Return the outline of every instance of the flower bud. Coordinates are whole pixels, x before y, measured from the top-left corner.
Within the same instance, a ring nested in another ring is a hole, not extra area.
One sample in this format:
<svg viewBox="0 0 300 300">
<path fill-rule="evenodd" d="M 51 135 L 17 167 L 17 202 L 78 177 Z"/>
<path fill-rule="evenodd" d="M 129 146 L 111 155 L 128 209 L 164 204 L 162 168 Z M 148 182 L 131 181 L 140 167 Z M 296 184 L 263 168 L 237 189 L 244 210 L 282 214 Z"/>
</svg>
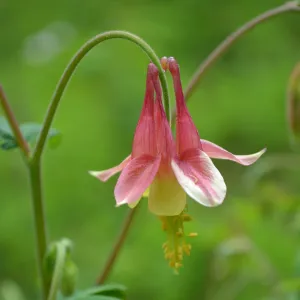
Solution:
<svg viewBox="0 0 300 300">
<path fill-rule="evenodd" d="M 69 296 L 73 294 L 75 290 L 77 284 L 78 274 L 78 269 L 76 265 L 72 260 L 68 254 L 67 256 L 63 270 L 63 274 L 62 276 L 60 289 L 62 294 L 65 296 Z"/>
<path fill-rule="evenodd" d="M 52 283 L 53 278 L 56 266 L 58 253 L 59 249 L 59 245 L 63 247 L 65 252 L 64 261 L 62 268 L 62 275 L 60 281 L 60 285 L 59 285 L 61 293 L 65 296 L 69 296 L 73 294 L 75 290 L 77 282 L 78 274 L 78 269 L 76 265 L 73 261 L 71 257 L 72 250 L 73 246 L 72 242 L 66 238 L 61 239 L 61 240 L 54 242 L 49 245 L 48 250 L 45 256 L 44 261 L 44 272 L 47 280 L 47 284 L 50 286 Z"/>
</svg>

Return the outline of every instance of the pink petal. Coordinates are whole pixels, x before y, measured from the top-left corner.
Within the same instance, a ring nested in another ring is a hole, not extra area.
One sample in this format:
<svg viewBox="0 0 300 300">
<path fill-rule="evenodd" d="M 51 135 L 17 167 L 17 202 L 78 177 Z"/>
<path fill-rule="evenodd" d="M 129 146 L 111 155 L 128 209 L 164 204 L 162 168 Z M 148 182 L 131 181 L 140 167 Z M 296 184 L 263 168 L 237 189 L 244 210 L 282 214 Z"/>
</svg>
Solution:
<svg viewBox="0 0 300 300">
<path fill-rule="evenodd" d="M 156 156 L 157 152 L 156 140 L 155 133 L 154 110 L 154 89 L 152 81 L 152 77 L 153 71 L 152 66 L 153 65 L 149 64 L 146 83 L 146 89 L 143 107 L 135 132 L 133 141 L 132 152 L 132 158 L 138 157 L 138 156 L 146 154 Z"/>
<path fill-rule="evenodd" d="M 162 92 L 158 75 L 158 71 L 156 68 L 156 72 L 153 76 L 153 81 L 154 87 L 156 94 L 156 98 L 154 107 L 155 115 L 155 126 L 156 136 L 157 150 L 161 157 L 161 164 L 170 164 L 171 159 L 174 155 L 174 143 L 172 134 L 170 126 L 166 117 L 162 102 Z"/>
<path fill-rule="evenodd" d="M 119 178 L 115 188 L 115 197 L 118 205 L 127 204 L 137 201 L 141 198 L 143 194 L 152 182 L 158 170 L 160 162 L 160 157 L 155 157 L 148 155 L 143 155 L 132 159 L 123 170 Z"/>
<path fill-rule="evenodd" d="M 253 164 L 255 162 L 266 152 L 266 148 L 256 153 L 248 155 L 235 155 L 215 144 L 206 140 L 201 139 L 201 142 L 203 150 L 209 157 L 213 158 L 222 159 L 226 159 L 237 162 L 238 163 L 246 166 L 249 165 Z"/>
<path fill-rule="evenodd" d="M 176 99 L 176 109 L 177 113 L 176 122 L 176 143 L 177 153 L 179 156 L 187 150 L 197 148 L 202 149 L 199 134 L 197 129 L 193 121 L 186 105 L 182 89 L 179 67 L 177 63 L 173 58 L 168 58 L 169 65 L 169 69 L 172 75 Z"/>
<path fill-rule="evenodd" d="M 109 169 L 101 171 L 89 171 L 90 175 L 91 175 L 99 179 L 100 181 L 105 182 L 111 177 L 121 171 L 122 171 L 129 162 L 131 158 L 131 155 L 130 155 L 127 157 L 118 165 Z"/>
<path fill-rule="evenodd" d="M 226 186 L 222 176 L 210 159 L 204 152 L 198 149 L 193 149 L 185 152 L 181 159 L 172 160 L 172 167 L 178 181 L 187 194 L 196 201 L 205 206 L 216 206 L 222 203 L 226 194 Z"/>
</svg>

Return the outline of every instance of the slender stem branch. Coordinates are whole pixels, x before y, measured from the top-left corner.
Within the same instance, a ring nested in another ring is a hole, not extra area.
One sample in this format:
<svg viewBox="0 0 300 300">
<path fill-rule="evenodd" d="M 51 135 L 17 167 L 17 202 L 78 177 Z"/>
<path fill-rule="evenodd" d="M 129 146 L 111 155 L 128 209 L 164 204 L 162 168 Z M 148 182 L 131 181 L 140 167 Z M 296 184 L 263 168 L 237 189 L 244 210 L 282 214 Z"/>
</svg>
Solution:
<svg viewBox="0 0 300 300">
<path fill-rule="evenodd" d="M 1 85 L 0 87 L 0 102 L 6 116 L 8 122 L 19 146 L 26 157 L 29 157 L 30 153 L 30 149 L 28 144 L 24 138 L 20 130 L 18 123 L 10 105 L 2 87 Z"/>
<path fill-rule="evenodd" d="M 41 169 L 39 161 L 38 163 L 29 163 L 30 183 L 31 183 L 32 197 L 33 210 L 34 220 L 34 226 L 36 235 L 37 253 L 37 257 L 38 269 L 40 277 L 42 281 L 43 299 L 47 298 L 49 288 L 48 283 L 43 271 L 43 262 L 47 247 L 46 228 L 42 194 Z"/>
<path fill-rule="evenodd" d="M 43 273 L 43 260 L 46 250 L 47 245 L 46 236 L 46 230 L 45 221 L 42 198 L 41 174 L 40 167 L 40 162 L 32 163 L 29 160 L 30 154 L 30 150 L 29 146 L 20 130 L 18 123 L 12 110 L 4 92 L 0 85 L 0 102 L 2 106 L 15 138 L 18 144 L 22 151 L 25 156 L 30 175 L 30 181 L 32 193 L 33 214 L 34 218 L 34 226 L 36 235 L 37 259 L 38 269 L 41 280 L 42 281 L 43 299 L 46 299 L 47 295 L 48 288 L 46 279 Z"/>
<path fill-rule="evenodd" d="M 102 272 L 98 278 L 97 277 L 96 283 L 99 285 L 103 284 L 109 275 L 111 271 L 117 257 L 126 238 L 131 224 L 136 213 L 137 209 L 137 206 L 136 208 L 130 209 L 122 227 L 119 235 L 107 261 Z"/>
<path fill-rule="evenodd" d="M 246 33 L 252 29 L 257 25 L 266 21 L 276 16 L 286 12 L 295 11 L 300 11 L 298 1 L 291 1 L 273 9 L 267 11 L 251 20 L 238 29 L 227 37 L 200 65 L 197 69 L 185 90 L 185 96 L 186 102 L 192 94 L 200 80 L 205 74 L 208 70 L 226 50 L 227 50 L 240 38 Z M 174 119 L 176 113 L 174 110 L 172 113 L 172 119 Z"/>
<path fill-rule="evenodd" d="M 168 120 L 170 120 L 170 109 L 167 82 L 164 71 L 161 66 L 160 61 L 153 49 L 143 40 L 139 37 L 135 35 L 128 32 L 122 31 L 110 31 L 98 35 L 94 37 L 84 44 L 74 56 L 66 68 L 59 81 L 54 93 L 45 118 L 42 130 L 37 142 L 33 155 L 33 160 L 37 160 L 42 154 L 45 144 L 48 133 L 56 112 L 62 96 L 66 87 L 74 72 L 79 63 L 88 52 L 94 47 L 100 43 L 107 40 L 116 38 L 121 39 L 125 39 L 130 41 L 138 45 L 148 56 L 151 60 L 157 67 L 159 71 L 159 75 L 162 86 L 164 98 L 164 104 Z"/>
</svg>

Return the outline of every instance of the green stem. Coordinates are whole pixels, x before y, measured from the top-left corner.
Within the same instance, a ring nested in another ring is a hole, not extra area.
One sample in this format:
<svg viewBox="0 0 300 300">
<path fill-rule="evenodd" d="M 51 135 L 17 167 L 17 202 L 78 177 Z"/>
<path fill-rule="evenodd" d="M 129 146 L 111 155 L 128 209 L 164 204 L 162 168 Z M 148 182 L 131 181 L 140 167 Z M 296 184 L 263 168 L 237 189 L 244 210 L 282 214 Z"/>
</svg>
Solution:
<svg viewBox="0 0 300 300">
<path fill-rule="evenodd" d="M 88 52 L 97 45 L 102 42 L 111 39 L 115 39 L 115 38 L 128 40 L 136 44 L 145 51 L 148 56 L 151 60 L 157 67 L 159 71 L 159 76 L 161 83 L 163 91 L 164 99 L 164 104 L 168 120 L 170 121 L 170 109 L 167 82 L 165 75 L 160 63 L 160 60 L 151 47 L 143 40 L 139 37 L 135 35 L 128 32 L 122 31 L 110 31 L 98 35 L 94 37 L 84 44 L 74 56 L 69 63 L 61 77 L 59 82 L 54 93 L 50 104 L 44 121 L 42 130 L 37 142 L 36 146 L 34 150 L 32 159 L 37 160 L 41 157 L 45 144 L 48 133 L 56 112 L 62 96 L 65 89 L 71 77 L 79 63 Z"/>
<path fill-rule="evenodd" d="M 45 275 L 43 271 L 43 262 L 47 247 L 46 228 L 44 211 L 43 202 L 41 175 L 41 169 L 40 162 L 32 162 L 28 164 L 30 176 L 31 189 L 32 193 L 32 198 L 34 221 L 34 226 L 36 235 L 37 251 L 37 257 L 38 269 L 40 277 L 42 281 L 43 299 L 47 298 L 49 287 Z"/>
<path fill-rule="evenodd" d="M 248 32 L 259 24 L 264 22 L 271 18 L 286 12 L 295 11 L 300 11 L 298 1 L 291 1 L 273 9 L 269 10 L 258 16 L 248 22 L 231 34 L 208 56 L 206 60 L 201 63 L 192 77 L 185 91 L 185 100 L 187 101 L 192 94 L 195 89 L 202 78 L 213 64 L 217 61 L 218 58 L 246 33 Z M 174 119 L 176 112 L 177 111 L 173 110 L 172 115 L 172 120 L 176 120 Z"/>
<path fill-rule="evenodd" d="M 121 231 L 115 243 L 108 259 L 107 260 L 103 270 L 99 277 L 97 278 L 96 283 L 99 285 L 103 284 L 109 275 L 111 271 L 117 257 L 127 236 L 129 229 L 137 210 L 137 206 L 136 208 L 130 209 L 127 216 L 121 229 Z"/>
<path fill-rule="evenodd" d="M 66 247 L 63 242 L 59 242 L 57 243 L 56 244 L 56 255 L 55 266 L 51 283 L 51 286 L 47 300 L 56 300 L 57 294 L 58 291 L 61 283 L 61 278 L 62 278 L 65 261 L 66 255 Z"/>
<path fill-rule="evenodd" d="M 1 85 L 0 88 L 0 103 L 6 116 L 6 118 L 10 126 L 16 140 L 18 144 L 24 155 L 28 158 L 30 154 L 30 149 L 27 142 L 26 141 L 21 132 L 17 121 L 15 116 L 10 105 L 2 87 Z"/>
<path fill-rule="evenodd" d="M 42 280 L 43 294 L 43 299 L 46 299 L 47 295 L 48 288 L 46 279 L 43 273 L 43 260 L 46 250 L 47 245 L 46 240 L 46 236 L 45 221 L 42 198 L 41 176 L 40 167 L 40 163 L 32 164 L 29 162 L 30 150 L 29 146 L 24 137 L 20 129 L 17 121 L 9 103 L 3 90 L 0 85 L 0 102 L 12 130 L 15 138 L 26 159 L 26 161 L 29 171 L 30 175 L 30 179 L 32 194 L 33 213 L 34 219 L 34 226 L 36 235 L 37 253 L 37 260 L 39 275 Z"/>
</svg>

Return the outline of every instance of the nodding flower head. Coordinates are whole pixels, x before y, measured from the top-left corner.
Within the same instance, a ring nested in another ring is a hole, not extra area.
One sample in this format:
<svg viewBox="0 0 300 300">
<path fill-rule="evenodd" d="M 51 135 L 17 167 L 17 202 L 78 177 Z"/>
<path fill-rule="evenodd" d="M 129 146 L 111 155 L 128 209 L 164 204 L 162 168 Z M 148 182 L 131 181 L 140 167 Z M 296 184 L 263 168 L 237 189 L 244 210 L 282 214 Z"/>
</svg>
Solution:
<svg viewBox="0 0 300 300">
<path fill-rule="evenodd" d="M 209 207 L 220 205 L 224 200 L 226 193 L 226 187 L 223 177 L 214 165 L 211 158 L 230 160 L 246 166 L 252 164 L 264 153 L 265 149 L 250 155 L 235 155 L 215 144 L 200 138 L 198 131 L 187 108 L 181 83 L 179 66 L 174 58 L 163 57 L 161 61 L 162 67 L 165 71 L 169 70 L 172 76 L 176 101 L 176 135 L 174 139 L 162 103 L 162 92 L 159 80 L 157 67 L 152 63 L 149 64 L 147 74 L 144 101 L 133 139 L 131 154 L 124 159 L 119 165 L 104 171 L 92 171 L 89 173 L 104 182 L 117 173 L 121 172 L 114 191 L 117 206 L 124 204 L 134 207 L 146 193 L 147 194 L 149 210 L 160 217 L 164 225 L 164 230 L 168 233 L 169 240 L 164 246 L 165 255 L 172 267 L 177 268 L 181 265 L 183 251 L 189 255 L 191 245 L 185 243 L 185 237 L 183 229 L 183 223 L 186 219 L 185 209 L 186 205 L 186 194 L 202 205 Z"/>
<path fill-rule="evenodd" d="M 179 66 L 174 58 L 162 57 L 161 62 L 164 69 L 170 71 L 173 81 L 176 100 L 176 136 L 174 140 L 162 103 L 162 93 L 156 66 L 152 63 L 149 63 L 146 80 L 146 88 L 142 110 L 134 135 L 131 154 L 117 166 L 103 171 L 93 171 L 89 172 L 103 182 L 120 171 L 121 173 L 115 188 L 115 195 L 117 206 L 124 204 L 134 205 L 140 200 L 145 191 L 149 191 L 148 203 L 150 211 L 161 216 L 171 216 L 178 215 L 184 210 L 186 203 L 186 194 L 199 203 L 206 206 L 215 206 L 222 203 L 226 194 L 226 186 L 222 176 L 216 168 L 210 158 L 214 158 L 231 160 L 243 165 L 249 165 L 253 163 L 264 153 L 265 149 L 250 155 L 235 155 L 215 144 L 206 140 L 201 139 L 186 105 L 182 89 Z"/>
<path fill-rule="evenodd" d="M 104 171 L 90 173 L 102 181 L 105 181 L 121 170 L 121 174 L 115 188 L 115 195 L 117 206 L 124 204 L 134 205 L 139 201 L 146 190 L 149 190 L 148 203 L 150 211 L 157 215 L 162 215 L 167 216 L 178 215 L 184 210 L 186 203 L 186 195 L 177 180 L 171 166 L 171 162 L 175 155 L 174 143 L 170 127 L 166 117 L 162 102 L 162 93 L 158 75 L 158 71 L 155 64 L 149 63 L 146 81 L 146 90 L 141 114 L 134 135 L 131 154 L 117 166 Z"/>
</svg>

